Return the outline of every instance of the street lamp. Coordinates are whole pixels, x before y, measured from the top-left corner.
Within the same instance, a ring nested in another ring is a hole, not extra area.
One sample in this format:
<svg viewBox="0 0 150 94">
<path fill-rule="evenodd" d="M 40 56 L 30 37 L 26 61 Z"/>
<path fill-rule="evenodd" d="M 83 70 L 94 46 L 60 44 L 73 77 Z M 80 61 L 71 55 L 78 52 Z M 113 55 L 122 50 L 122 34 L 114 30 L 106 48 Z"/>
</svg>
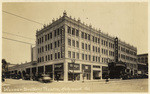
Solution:
<svg viewBox="0 0 150 94">
<path fill-rule="evenodd" d="M 72 61 L 73 67 L 73 83 L 74 81 L 74 69 L 75 59 L 70 60 Z"/>
</svg>

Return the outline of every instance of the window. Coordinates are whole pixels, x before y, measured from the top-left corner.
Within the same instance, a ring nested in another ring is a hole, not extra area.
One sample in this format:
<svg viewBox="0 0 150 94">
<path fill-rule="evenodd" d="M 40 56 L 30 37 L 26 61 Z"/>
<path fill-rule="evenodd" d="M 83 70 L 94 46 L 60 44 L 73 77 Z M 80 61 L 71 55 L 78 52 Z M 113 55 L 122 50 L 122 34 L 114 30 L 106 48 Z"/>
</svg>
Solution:
<svg viewBox="0 0 150 94">
<path fill-rule="evenodd" d="M 53 60 L 53 55 L 51 53 L 51 60 Z"/>
<path fill-rule="evenodd" d="M 38 49 L 38 54 L 40 51 L 38 47 Z"/>
<path fill-rule="evenodd" d="M 82 32 L 81 35 L 82 38 L 84 38 L 84 32 Z"/>
<path fill-rule="evenodd" d="M 42 57 L 42 62 L 44 62 L 44 57 Z"/>
<path fill-rule="evenodd" d="M 48 62 L 50 59 L 50 55 L 48 55 Z"/>
<path fill-rule="evenodd" d="M 75 40 L 72 40 L 72 44 L 75 48 Z"/>
<path fill-rule="evenodd" d="M 98 37 L 98 42 L 100 45 L 100 39 Z"/>
<path fill-rule="evenodd" d="M 103 48 L 102 50 L 102 55 L 103 53 Z"/>
<path fill-rule="evenodd" d="M 47 51 L 47 45 L 45 45 L 45 51 Z"/>
<path fill-rule="evenodd" d="M 87 60 L 87 55 L 85 55 L 85 59 Z"/>
<path fill-rule="evenodd" d="M 93 43 L 94 41 L 94 35 L 93 37 Z"/>
<path fill-rule="evenodd" d="M 114 49 L 114 45 L 113 43 L 113 47 Z"/>
<path fill-rule="evenodd" d="M 39 43 L 41 43 L 41 39 L 40 37 Z"/>
<path fill-rule="evenodd" d="M 108 42 L 106 40 L 106 46 L 108 46 Z"/>
<path fill-rule="evenodd" d="M 58 39 L 58 48 L 60 43 Z"/>
<path fill-rule="evenodd" d="M 45 35 L 45 41 L 47 41 L 47 35 Z"/>
<path fill-rule="evenodd" d="M 48 44 L 48 50 L 50 50 L 50 44 Z"/>
<path fill-rule="evenodd" d="M 50 39 L 50 35 L 48 33 L 47 37 L 48 35 L 48 41 Z"/>
<path fill-rule="evenodd" d="M 57 53 L 55 53 L 55 59 L 57 59 Z"/>
<path fill-rule="evenodd" d="M 91 46 L 89 44 L 89 52 L 91 50 Z"/>
<path fill-rule="evenodd" d="M 87 39 L 87 34 L 85 32 L 85 39 Z"/>
<path fill-rule="evenodd" d="M 75 52 L 72 53 L 73 58 L 75 58 Z"/>
<path fill-rule="evenodd" d="M 85 44 L 85 48 L 87 51 L 87 44 Z"/>
<path fill-rule="evenodd" d="M 84 54 L 82 54 L 82 60 L 84 60 Z"/>
<path fill-rule="evenodd" d="M 96 57 L 96 63 L 97 61 L 97 55 Z"/>
<path fill-rule="evenodd" d="M 101 40 L 102 46 L 103 44 L 103 40 Z"/>
<path fill-rule="evenodd" d="M 89 55 L 89 61 L 91 61 L 91 55 Z"/>
<path fill-rule="evenodd" d="M 52 31 L 50 34 L 50 38 L 52 39 Z"/>
<path fill-rule="evenodd" d="M 96 53 L 97 51 L 97 46 L 96 48 Z"/>
<path fill-rule="evenodd" d="M 84 43 L 82 43 L 82 49 L 84 49 Z"/>
<path fill-rule="evenodd" d="M 95 37 L 95 41 L 97 44 L 97 37 Z"/>
<path fill-rule="evenodd" d="M 57 33 L 56 29 L 54 32 L 54 36 L 56 37 Z"/>
<path fill-rule="evenodd" d="M 71 46 L 71 39 L 68 39 L 68 45 Z"/>
<path fill-rule="evenodd" d="M 51 42 L 50 47 L 50 49 L 53 49 L 53 46 Z"/>
<path fill-rule="evenodd" d="M 104 47 L 105 45 L 105 39 L 104 41 Z"/>
<path fill-rule="evenodd" d="M 98 48 L 98 52 L 100 53 L 100 48 Z"/>
<path fill-rule="evenodd" d="M 90 40 L 90 35 L 88 33 L 88 40 Z"/>
<path fill-rule="evenodd" d="M 71 34 L 71 27 L 68 26 L 68 33 Z"/>
<path fill-rule="evenodd" d="M 41 47 L 40 49 L 40 54 L 41 52 Z"/>
<path fill-rule="evenodd" d="M 79 53 L 77 53 L 77 59 L 79 59 Z"/>
<path fill-rule="evenodd" d="M 60 52 L 58 52 L 58 60 L 60 57 Z"/>
<path fill-rule="evenodd" d="M 57 30 L 57 35 L 61 34 L 60 33 L 59 27 Z"/>
<path fill-rule="evenodd" d="M 93 53 L 95 51 L 95 47 L 93 45 Z"/>
<path fill-rule="evenodd" d="M 47 60 L 47 56 L 45 56 L 46 62 Z"/>
<path fill-rule="evenodd" d="M 39 38 L 38 40 L 38 45 L 39 43 Z"/>
<path fill-rule="evenodd" d="M 72 35 L 75 35 L 75 30 L 76 29 L 72 28 Z"/>
<path fill-rule="evenodd" d="M 44 40 L 43 41 L 43 36 L 42 39 L 42 44 Z"/>
<path fill-rule="evenodd" d="M 95 56 L 93 56 L 93 61 L 95 61 Z"/>
<path fill-rule="evenodd" d="M 79 30 L 76 30 L 76 36 L 79 36 Z"/>
<path fill-rule="evenodd" d="M 68 57 L 71 58 L 71 51 L 68 51 Z"/>
<path fill-rule="evenodd" d="M 80 42 L 76 41 L 76 47 L 79 48 L 79 43 Z"/>
<path fill-rule="evenodd" d="M 98 57 L 98 62 L 100 62 L 100 57 Z"/>
<path fill-rule="evenodd" d="M 39 57 L 38 59 L 38 64 L 39 62 Z"/>
<path fill-rule="evenodd" d="M 57 42 L 55 42 L 55 49 L 57 46 Z"/>
<path fill-rule="evenodd" d="M 40 56 L 39 62 L 41 62 L 41 58 Z"/>
<path fill-rule="evenodd" d="M 44 47 L 42 47 L 42 52 L 44 52 Z"/>
</svg>

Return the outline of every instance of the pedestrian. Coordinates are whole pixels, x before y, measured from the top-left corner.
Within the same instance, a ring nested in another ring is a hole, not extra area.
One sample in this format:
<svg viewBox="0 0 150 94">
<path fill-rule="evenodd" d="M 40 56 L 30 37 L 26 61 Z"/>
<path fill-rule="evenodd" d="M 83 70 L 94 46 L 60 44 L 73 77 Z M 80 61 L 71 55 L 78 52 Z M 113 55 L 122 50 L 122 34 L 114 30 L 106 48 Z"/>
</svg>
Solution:
<svg viewBox="0 0 150 94">
<path fill-rule="evenodd" d="M 109 81 L 108 76 L 106 76 L 105 84 L 106 82 L 106 85 Z"/>
<path fill-rule="evenodd" d="M 59 76 L 60 75 L 56 74 L 56 79 L 58 83 L 59 80 Z"/>
</svg>

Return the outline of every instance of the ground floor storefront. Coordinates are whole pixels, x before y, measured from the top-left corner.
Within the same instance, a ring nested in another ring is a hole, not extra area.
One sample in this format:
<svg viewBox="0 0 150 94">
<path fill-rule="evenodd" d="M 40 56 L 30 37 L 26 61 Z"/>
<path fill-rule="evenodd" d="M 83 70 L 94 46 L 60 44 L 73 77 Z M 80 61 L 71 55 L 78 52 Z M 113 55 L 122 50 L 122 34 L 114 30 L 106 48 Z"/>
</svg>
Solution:
<svg viewBox="0 0 150 94">
<path fill-rule="evenodd" d="M 50 76 L 53 80 L 54 81 L 58 80 L 61 81 L 83 81 L 90 80 L 88 81 L 93 80 L 100 80 L 104 77 L 101 76 L 105 76 L 106 70 L 107 72 L 106 67 L 108 70 L 107 66 L 104 66 L 96 64 L 87 64 L 75 63 L 71 63 L 67 62 L 65 63 L 49 64 L 50 65 L 35 66 L 31 67 L 20 70 L 14 70 L 9 72 L 14 73 L 20 73 L 21 76 L 24 76 L 24 74 L 28 74 L 30 78 L 28 79 L 33 79 L 33 77 L 37 75 L 46 74 Z"/>
</svg>

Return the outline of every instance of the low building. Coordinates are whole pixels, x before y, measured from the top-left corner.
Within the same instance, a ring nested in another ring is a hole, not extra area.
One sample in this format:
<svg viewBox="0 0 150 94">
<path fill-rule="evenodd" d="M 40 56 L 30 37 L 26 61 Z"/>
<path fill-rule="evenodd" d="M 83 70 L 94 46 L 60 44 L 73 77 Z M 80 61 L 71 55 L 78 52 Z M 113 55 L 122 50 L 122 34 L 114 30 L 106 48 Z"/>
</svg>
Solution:
<svg viewBox="0 0 150 94">
<path fill-rule="evenodd" d="M 144 54 L 139 54 L 137 55 L 138 59 L 138 74 L 148 74 L 148 53 Z"/>
</svg>

